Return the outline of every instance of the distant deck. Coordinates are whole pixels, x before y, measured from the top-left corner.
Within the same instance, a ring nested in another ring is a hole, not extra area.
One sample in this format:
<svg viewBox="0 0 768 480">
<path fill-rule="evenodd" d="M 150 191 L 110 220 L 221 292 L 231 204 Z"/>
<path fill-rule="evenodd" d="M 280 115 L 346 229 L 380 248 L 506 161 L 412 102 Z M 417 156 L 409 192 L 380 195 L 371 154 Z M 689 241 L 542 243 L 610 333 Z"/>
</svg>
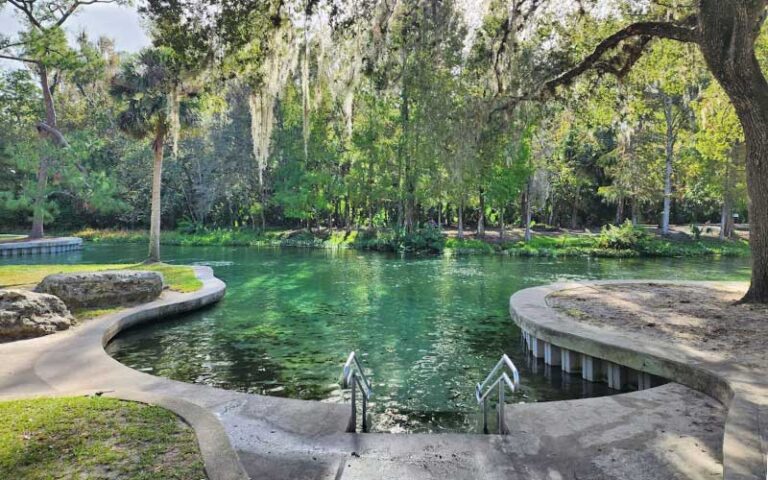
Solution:
<svg viewBox="0 0 768 480">
<path fill-rule="evenodd" d="M 83 240 L 78 237 L 56 237 L 25 241 L 16 241 L 0 243 L 0 257 L 5 257 L 54 254 L 68 252 L 82 249 Z"/>
</svg>

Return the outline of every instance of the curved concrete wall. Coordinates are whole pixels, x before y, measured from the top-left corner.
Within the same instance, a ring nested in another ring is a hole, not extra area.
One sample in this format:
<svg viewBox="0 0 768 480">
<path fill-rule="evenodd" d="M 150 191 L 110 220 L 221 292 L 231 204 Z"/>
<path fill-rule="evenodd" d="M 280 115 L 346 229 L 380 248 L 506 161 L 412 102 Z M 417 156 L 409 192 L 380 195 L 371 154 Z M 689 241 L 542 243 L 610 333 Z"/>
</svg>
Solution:
<svg viewBox="0 0 768 480">
<path fill-rule="evenodd" d="M 0 256 L 3 257 L 54 254 L 68 252 L 82 249 L 83 241 L 80 237 L 62 237 L 58 238 L 43 239 L 20 242 L 14 242 L 0 243 Z"/>
<path fill-rule="evenodd" d="M 643 372 L 667 378 L 713 397 L 728 407 L 723 446 L 724 480 L 762 480 L 767 478 L 765 442 L 768 437 L 768 380 L 759 372 L 748 372 L 739 364 L 709 361 L 703 356 L 629 333 L 607 332 L 597 327 L 580 323 L 558 314 L 547 303 L 546 299 L 550 294 L 563 289 L 583 287 L 588 284 L 633 283 L 629 281 L 564 283 L 526 289 L 515 293 L 510 299 L 510 313 L 512 318 L 524 332 L 560 348 L 584 354 Z M 692 283 L 705 284 L 709 282 L 664 282 L 669 283 Z"/>
</svg>

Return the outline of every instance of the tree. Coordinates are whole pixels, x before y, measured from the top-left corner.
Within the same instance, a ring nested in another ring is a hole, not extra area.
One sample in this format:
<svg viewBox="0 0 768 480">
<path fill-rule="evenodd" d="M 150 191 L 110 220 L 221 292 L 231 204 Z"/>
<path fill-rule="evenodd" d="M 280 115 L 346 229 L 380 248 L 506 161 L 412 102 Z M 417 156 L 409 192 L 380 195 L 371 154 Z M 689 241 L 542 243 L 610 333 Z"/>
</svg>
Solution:
<svg viewBox="0 0 768 480">
<path fill-rule="evenodd" d="M 500 227 L 500 241 L 503 242 L 505 231 L 504 212 L 511 200 L 519 196 L 522 192 L 524 187 L 529 184 L 529 179 L 532 173 L 531 163 L 531 138 L 533 130 L 530 126 L 524 129 L 520 139 L 516 142 L 510 142 L 498 161 L 492 166 L 492 176 L 489 183 L 488 196 L 491 203 L 499 209 Z M 524 211 L 523 215 L 528 214 Z"/>
<path fill-rule="evenodd" d="M 152 182 L 150 232 L 149 251 L 148 262 L 160 262 L 161 200 L 162 176 L 164 147 L 169 135 L 177 142 L 180 127 L 195 122 L 195 92 L 185 91 L 182 84 L 182 68 L 172 50 L 162 47 L 143 50 L 133 61 L 124 64 L 112 84 L 112 94 L 126 105 L 118 117 L 119 128 L 134 138 L 141 139 L 151 136 L 154 160 Z"/>
<path fill-rule="evenodd" d="M 719 84 L 712 83 L 704 91 L 701 99 L 697 102 L 697 106 L 701 127 L 696 136 L 696 148 L 701 154 L 702 160 L 696 171 L 698 177 L 708 182 L 721 204 L 720 239 L 730 238 L 733 233 L 733 209 L 737 191 L 744 190 L 743 167 L 744 146 L 743 133 L 733 108 Z"/>
<path fill-rule="evenodd" d="M 750 243 L 752 254 L 752 275 L 750 287 L 742 302 L 768 303 L 768 191 L 765 187 L 768 182 L 768 84 L 756 55 L 756 43 L 762 31 L 768 9 L 768 0 L 700 0 L 695 4 L 682 6 L 678 9 L 662 6 L 662 12 L 652 8 L 650 13 L 659 16 L 630 24 L 616 31 L 599 42 L 591 53 L 579 61 L 571 68 L 543 83 L 541 89 L 512 99 L 512 105 L 523 99 L 541 98 L 555 92 L 557 87 L 570 85 L 576 78 L 589 71 L 624 77 L 630 72 L 654 38 L 695 44 L 702 53 L 709 71 L 723 88 L 735 109 L 745 135 L 747 184 L 749 196 Z M 543 2 L 531 1 L 516 9 L 515 14 L 521 13 L 519 23 L 532 18 Z"/>
<path fill-rule="evenodd" d="M 128 0 L 50 0 L 46 1 L 26 0 L 0 0 L 0 12 L 7 4 L 15 9 L 24 20 L 26 30 L 21 33 L 20 38 L 14 39 L 0 34 L 0 59 L 19 61 L 31 66 L 37 75 L 42 95 L 45 119 L 38 122 L 36 128 L 39 135 L 57 147 L 66 149 L 69 145 L 64 135 L 59 128 L 54 99 L 55 92 L 62 73 L 75 68 L 80 61 L 68 44 L 62 26 L 83 6 L 98 3 L 110 3 L 125 4 Z M 44 234 L 44 224 L 46 216 L 46 195 L 51 165 L 55 163 L 55 152 L 51 152 L 38 161 L 37 174 L 37 184 L 32 207 L 33 219 L 29 238 L 42 238 Z"/>
</svg>

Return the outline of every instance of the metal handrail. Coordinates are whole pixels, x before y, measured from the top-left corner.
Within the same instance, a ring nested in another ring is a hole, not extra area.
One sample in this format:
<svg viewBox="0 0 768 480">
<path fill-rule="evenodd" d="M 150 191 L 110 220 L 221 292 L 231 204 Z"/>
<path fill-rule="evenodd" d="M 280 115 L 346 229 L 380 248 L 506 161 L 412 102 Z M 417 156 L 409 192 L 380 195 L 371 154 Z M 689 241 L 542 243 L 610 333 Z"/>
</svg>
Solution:
<svg viewBox="0 0 768 480">
<path fill-rule="evenodd" d="M 358 360 L 354 351 L 350 354 L 343 368 L 342 374 L 341 385 L 343 389 L 351 388 L 351 418 L 352 432 L 356 431 L 356 389 L 359 387 L 361 391 L 362 405 L 362 431 L 366 433 L 368 429 L 367 418 L 367 403 L 373 392 L 371 385 L 363 370 L 362 366 Z"/>
<path fill-rule="evenodd" d="M 487 419 L 487 400 L 490 394 L 497 389 L 498 392 L 498 399 L 497 410 L 499 429 L 499 434 L 504 434 L 508 433 L 506 428 L 505 415 L 505 387 L 508 387 L 513 394 L 520 382 L 519 372 L 513 363 L 505 353 L 491 371 L 484 381 L 476 385 L 476 390 L 475 394 L 478 404 L 482 404 L 483 422 L 483 429 L 484 433 L 488 433 Z M 512 374 L 512 378 L 509 377 L 505 368 Z"/>
</svg>

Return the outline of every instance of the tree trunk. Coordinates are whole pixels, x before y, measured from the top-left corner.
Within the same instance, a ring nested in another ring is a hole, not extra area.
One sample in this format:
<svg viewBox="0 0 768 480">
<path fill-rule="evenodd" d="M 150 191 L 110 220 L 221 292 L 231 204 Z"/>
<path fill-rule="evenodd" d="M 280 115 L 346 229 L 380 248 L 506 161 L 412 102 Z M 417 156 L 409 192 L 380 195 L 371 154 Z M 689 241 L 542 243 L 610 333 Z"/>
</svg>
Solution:
<svg viewBox="0 0 768 480">
<path fill-rule="evenodd" d="M 663 235 L 669 234 L 669 230 L 671 203 L 672 188 L 671 181 L 673 170 L 673 158 L 675 138 L 674 137 L 673 106 L 671 97 L 665 94 L 663 97 L 666 126 L 665 163 L 664 190 L 663 209 L 661 230 Z"/>
<path fill-rule="evenodd" d="M 44 156 L 40 161 L 37 174 L 37 181 L 33 209 L 33 218 L 32 227 L 29 236 L 32 239 L 39 239 L 44 237 L 44 227 L 45 205 L 46 194 L 48 178 L 48 159 Z"/>
<path fill-rule="evenodd" d="M 634 197 L 632 197 L 631 202 L 631 210 L 632 222 L 633 226 L 637 226 L 639 222 L 639 211 L 637 199 Z"/>
<path fill-rule="evenodd" d="M 764 20 L 765 4 L 760 1 L 728 0 L 701 0 L 698 21 L 700 36 L 699 45 L 710 70 L 728 95 L 733 104 L 745 134 L 747 186 L 750 200 L 749 207 L 750 242 L 752 257 L 752 275 L 750 288 L 742 301 L 768 303 L 768 187 L 768 96 L 768 85 L 755 54 L 755 43 Z"/>
<path fill-rule="evenodd" d="M 719 236 L 720 240 L 724 240 L 731 237 L 733 228 L 732 207 L 732 180 L 731 161 L 726 164 L 724 183 L 723 200 L 721 211 L 720 233 Z M 734 154 L 736 147 L 733 148 Z M 735 153 L 733 157 L 735 161 Z"/>
<path fill-rule="evenodd" d="M 504 207 L 501 207 L 500 212 L 500 230 L 499 241 L 502 242 L 504 241 L 505 226 L 504 221 Z"/>
<path fill-rule="evenodd" d="M 484 193 L 482 187 L 479 190 L 479 212 L 477 228 L 477 233 L 478 237 L 483 238 L 485 237 L 485 198 Z"/>
<path fill-rule="evenodd" d="M 556 211 L 555 204 L 555 195 L 554 191 L 555 189 L 550 187 L 549 204 L 549 208 L 548 225 L 554 225 L 554 220 Z"/>
<path fill-rule="evenodd" d="M 619 197 L 617 203 L 615 222 L 616 225 L 618 226 L 622 224 L 624 217 L 624 199 L 623 197 Z"/>
<path fill-rule="evenodd" d="M 526 243 L 530 241 L 532 236 L 531 229 L 531 206 L 530 197 L 531 183 L 529 179 L 526 187 L 525 196 L 525 207 L 524 216 L 525 228 L 524 239 Z"/>
<path fill-rule="evenodd" d="M 38 167 L 36 188 L 33 209 L 33 218 L 31 231 L 29 236 L 34 239 L 43 238 L 44 234 L 45 203 L 48 178 L 48 171 L 50 163 L 49 158 L 42 158 Z M 49 82 L 47 68 L 41 65 L 38 68 L 40 84 L 43 96 L 46 120 L 46 125 L 58 133 L 57 117 Z M 39 133 L 43 136 L 53 137 L 50 130 L 38 128 Z M 55 137 L 50 139 L 55 143 L 60 143 Z"/>
<path fill-rule="evenodd" d="M 733 226 L 733 222 L 731 217 L 732 211 L 730 202 L 726 199 L 723 203 L 721 209 L 721 213 L 720 230 L 719 239 L 723 240 L 731 238 L 732 234 Z"/>
<path fill-rule="evenodd" d="M 458 228 L 457 226 L 458 231 L 457 236 L 459 239 L 463 239 L 464 235 L 463 218 L 463 211 L 464 201 L 463 196 L 460 200 L 457 213 L 458 215 Z"/>
<path fill-rule="evenodd" d="M 578 225 L 578 202 L 574 201 L 572 205 L 571 218 L 571 229 L 573 230 L 577 229 Z"/>
<path fill-rule="evenodd" d="M 403 76 L 401 88 L 401 113 L 402 135 L 399 151 L 404 168 L 404 210 L 403 227 L 407 233 L 412 233 L 414 229 L 415 187 L 415 182 L 413 178 L 413 172 L 411 154 L 409 147 L 411 134 L 409 126 L 410 119 L 409 96 L 408 86 L 405 76 Z M 403 49 L 403 65 L 405 65 L 405 61 L 407 54 Z"/>
<path fill-rule="evenodd" d="M 148 263 L 153 263 L 160 262 L 161 208 L 161 196 L 164 143 L 166 132 L 165 128 L 160 122 L 156 129 L 153 145 L 154 161 L 153 168 L 151 202 L 150 233 Z"/>
<path fill-rule="evenodd" d="M 520 195 L 520 228 L 526 229 L 526 219 L 527 203 L 528 199 L 527 192 L 528 187 L 526 184 L 526 189 Z"/>
</svg>

